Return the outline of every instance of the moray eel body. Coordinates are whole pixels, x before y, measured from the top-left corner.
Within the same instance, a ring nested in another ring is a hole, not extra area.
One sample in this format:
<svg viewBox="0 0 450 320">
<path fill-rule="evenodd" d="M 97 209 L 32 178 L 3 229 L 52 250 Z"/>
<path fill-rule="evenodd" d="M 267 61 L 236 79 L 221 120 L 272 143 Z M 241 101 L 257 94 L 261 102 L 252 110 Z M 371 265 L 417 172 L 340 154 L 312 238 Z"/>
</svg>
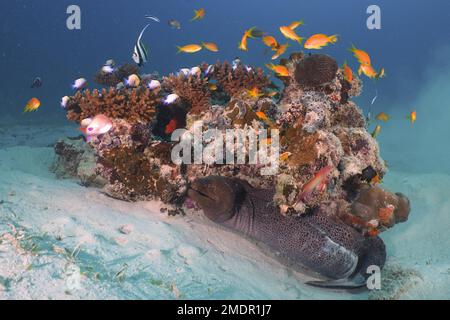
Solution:
<svg viewBox="0 0 450 320">
<path fill-rule="evenodd" d="M 314 281 L 307 284 L 321 287 L 342 288 L 358 288 L 366 285 L 367 273 L 367 267 L 374 265 L 383 268 L 386 258 L 386 253 L 384 244 L 380 238 L 366 238 L 349 226 L 335 222 L 327 217 L 311 214 L 300 217 L 283 217 L 272 201 L 274 192 L 269 190 L 258 190 L 251 187 L 248 183 L 235 179 L 214 176 L 193 181 L 189 189 L 188 194 L 201 208 L 209 219 L 227 228 L 240 233 L 257 242 L 261 243 L 285 264 L 297 271 L 304 272 L 305 268 L 324 277 L 326 281 Z"/>
</svg>

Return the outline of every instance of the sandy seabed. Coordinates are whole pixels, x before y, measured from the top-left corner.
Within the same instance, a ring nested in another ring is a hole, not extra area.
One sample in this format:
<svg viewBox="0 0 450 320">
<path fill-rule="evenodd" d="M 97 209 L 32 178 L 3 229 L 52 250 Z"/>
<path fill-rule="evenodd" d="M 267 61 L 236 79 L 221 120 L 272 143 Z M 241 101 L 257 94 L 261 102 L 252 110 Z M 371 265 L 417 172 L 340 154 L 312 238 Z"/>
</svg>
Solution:
<svg viewBox="0 0 450 320">
<path fill-rule="evenodd" d="M 52 144 L 59 138 L 77 134 L 71 126 L 48 126 L 0 125 L 0 299 L 415 299 L 450 299 L 450 197 L 450 176 L 434 174 L 413 175 L 395 171 L 390 172 L 383 183 L 388 189 L 401 191 L 412 200 L 412 211 L 409 221 L 383 234 L 388 250 L 388 264 L 382 276 L 382 287 L 380 291 L 353 293 L 317 289 L 305 285 L 303 276 L 291 271 L 263 253 L 253 244 L 235 234 L 216 226 L 200 215 L 189 213 L 185 216 L 170 217 L 160 211 L 162 204 L 155 202 L 128 203 L 109 198 L 98 190 L 81 186 L 74 180 L 58 180 L 49 169 L 54 159 Z"/>
</svg>

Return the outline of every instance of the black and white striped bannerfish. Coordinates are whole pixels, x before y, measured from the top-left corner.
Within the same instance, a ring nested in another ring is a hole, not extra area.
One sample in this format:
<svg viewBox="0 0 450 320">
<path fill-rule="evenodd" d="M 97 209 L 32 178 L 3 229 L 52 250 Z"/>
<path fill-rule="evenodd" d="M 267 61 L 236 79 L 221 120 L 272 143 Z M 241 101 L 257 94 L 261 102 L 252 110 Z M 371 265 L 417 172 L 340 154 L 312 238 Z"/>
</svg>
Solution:
<svg viewBox="0 0 450 320">
<path fill-rule="evenodd" d="M 148 51 L 142 41 L 142 37 L 145 31 L 150 25 L 151 24 L 147 24 L 141 32 L 134 48 L 134 52 L 132 57 L 135 62 L 136 63 L 141 67 L 145 63 L 147 62 L 148 58 Z"/>
<path fill-rule="evenodd" d="M 143 64 L 147 62 L 148 58 L 148 50 L 145 46 L 142 41 L 142 37 L 145 31 L 149 26 L 151 24 L 147 24 L 141 32 L 138 39 L 134 49 L 133 58 L 133 59 L 140 67 L 144 65 Z M 148 19 L 152 20 L 159 23 L 160 22 L 159 18 L 149 15 L 144 16 Z"/>
</svg>

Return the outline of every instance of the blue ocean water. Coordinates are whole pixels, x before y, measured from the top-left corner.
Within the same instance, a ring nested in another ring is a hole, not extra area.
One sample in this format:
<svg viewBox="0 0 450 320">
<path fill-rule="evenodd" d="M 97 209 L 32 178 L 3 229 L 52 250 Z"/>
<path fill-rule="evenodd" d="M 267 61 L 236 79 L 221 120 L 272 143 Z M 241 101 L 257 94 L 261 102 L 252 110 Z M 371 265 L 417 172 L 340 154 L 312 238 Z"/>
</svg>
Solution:
<svg viewBox="0 0 450 320">
<path fill-rule="evenodd" d="M 107 59 L 113 59 L 118 63 L 132 63 L 131 57 L 138 34 L 148 21 L 144 17 L 145 13 L 161 18 L 161 23 L 152 23 L 143 39 L 150 51 L 149 61 L 141 71 L 145 73 L 156 71 L 163 75 L 206 61 L 212 63 L 218 60 L 232 60 L 238 57 L 246 64 L 263 67 L 270 59 L 260 41 L 249 41 L 249 52 L 238 51 L 237 45 L 245 29 L 255 26 L 282 39 L 277 27 L 303 18 L 305 22 L 298 34 L 305 36 L 320 33 L 339 35 L 339 42 L 320 51 L 336 58 L 340 65 L 346 61 L 356 71 L 357 64 L 348 49 L 353 44 L 369 52 L 376 67 L 386 69 L 387 77 L 379 81 L 364 79 L 364 92 L 355 101 L 366 112 L 371 111 L 373 115 L 383 111 L 391 115 L 392 120 L 384 125 L 379 138 L 380 148 L 392 171 L 403 173 L 401 180 L 391 181 L 392 185 L 401 187 L 404 181 L 409 179 L 427 194 L 427 183 L 433 183 L 433 179 L 421 180 L 419 174 L 440 174 L 446 180 L 450 171 L 450 149 L 447 141 L 450 136 L 450 61 L 448 57 L 450 53 L 450 2 L 446 0 L 340 0 L 299 1 L 295 0 L 230 0 L 224 1 L 202 0 L 134 0 L 129 2 L 114 0 L 39 1 L 25 0 L 0 2 L 0 120 L 28 125 L 39 124 L 67 124 L 64 111 L 59 106 L 61 97 L 71 93 L 70 86 L 75 78 L 85 77 L 92 83 L 92 76 Z M 221 50 L 217 53 L 203 51 L 194 55 L 177 54 L 176 46 L 207 41 L 216 42 Z M 367 6 L 377 4 L 381 8 L 382 30 L 369 30 L 366 25 Z M 81 8 L 81 30 L 70 30 L 66 27 L 67 7 L 74 4 Z M 35 95 L 43 102 L 38 113 L 22 115 L 22 110 L 27 101 Z M 442 209 L 442 205 L 432 195 L 425 200 L 431 202 L 430 206 L 418 205 L 425 210 Z M 202 21 L 190 22 L 194 9 L 205 8 L 206 16 Z M 413 109 L 418 111 L 418 120 L 413 127 L 405 118 Z M 182 30 L 174 30 L 167 25 L 169 18 L 181 21 Z M 43 86 L 39 89 L 30 89 L 31 83 L 36 76 L 43 78 Z M 292 42 L 287 53 L 302 50 Z M 407 231 L 405 224 L 392 233 Z M 450 225 L 450 218 L 444 218 L 440 223 Z M 413 217 L 409 223 L 421 222 Z M 372 99 L 376 96 L 376 102 L 371 106 Z"/>
<path fill-rule="evenodd" d="M 260 42 L 251 42 L 249 52 L 238 51 L 237 45 L 244 31 L 253 25 L 271 34 L 279 35 L 278 26 L 304 18 L 305 24 L 301 32 L 302 36 L 318 33 L 339 34 L 339 42 L 322 50 L 336 58 L 340 64 L 346 61 L 356 70 L 357 64 L 347 49 L 353 44 L 370 52 L 377 68 L 385 67 L 388 78 L 384 81 L 365 81 L 365 88 L 362 96 L 356 99 L 358 104 L 367 111 L 374 96 L 378 93 L 378 99 L 373 112 L 392 111 L 407 114 L 411 108 L 421 108 L 414 105 L 426 81 L 435 79 L 439 73 L 444 75 L 450 63 L 446 57 L 450 43 L 450 30 L 447 26 L 450 15 L 450 3 L 445 0 L 436 0 L 431 3 L 422 0 L 370 1 L 344 0 L 340 1 L 322 0 L 311 2 L 288 0 L 272 1 L 266 0 L 194 1 L 184 0 L 146 1 L 136 0 L 129 4 L 118 1 L 96 1 L 80 0 L 76 2 L 62 0 L 51 4 L 34 1 L 3 1 L 0 5 L 0 69 L 3 75 L 0 79 L 0 110 L 3 117 L 9 115 L 21 121 L 64 121 L 64 113 L 59 108 L 60 97 L 70 93 L 70 86 L 73 80 L 82 76 L 91 79 L 95 71 L 108 59 L 113 58 L 119 63 L 132 62 L 131 54 L 139 32 L 148 21 L 144 18 L 145 14 L 155 15 L 163 21 L 159 24 L 153 23 L 143 39 L 150 49 L 150 60 L 141 71 L 146 72 L 157 71 L 163 75 L 177 70 L 182 67 L 195 65 L 203 61 L 232 60 L 238 56 L 247 64 L 262 66 L 270 59 Z M 214 41 L 220 46 L 220 53 L 201 52 L 195 55 L 178 54 L 175 46 L 200 41 Z M 68 30 L 66 26 L 66 8 L 72 4 L 80 5 L 82 16 L 81 30 Z M 366 10 L 371 3 L 381 7 L 382 30 L 369 30 L 366 25 L 367 14 Z M 44 107 L 36 115 L 21 117 L 23 106 L 33 95 L 38 95 Z M 207 14 L 201 22 L 189 23 L 194 10 L 204 6 Z M 38 91 L 28 88 L 36 75 L 43 78 L 44 86 Z M 182 24 L 182 30 L 173 30 L 167 24 L 168 19 L 178 19 Z M 293 43 L 288 52 L 299 51 L 299 47 Z M 392 121 L 386 127 L 402 125 Z M 395 128 L 388 136 L 397 135 Z M 433 112 L 431 121 L 439 117 Z"/>
</svg>

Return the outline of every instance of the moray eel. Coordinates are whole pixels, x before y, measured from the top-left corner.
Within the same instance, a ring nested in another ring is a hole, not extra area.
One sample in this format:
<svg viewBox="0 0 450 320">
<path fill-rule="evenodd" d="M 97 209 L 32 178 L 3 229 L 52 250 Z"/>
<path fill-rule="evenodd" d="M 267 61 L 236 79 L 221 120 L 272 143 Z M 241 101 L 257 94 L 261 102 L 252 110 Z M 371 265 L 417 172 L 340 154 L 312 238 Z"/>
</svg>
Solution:
<svg viewBox="0 0 450 320">
<path fill-rule="evenodd" d="M 195 180 L 189 187 L 188 196 L 195 201 L 209 219 L 227 228 L 242 234 L 270 250 L 284 264 L 299 272 L 311 271 L 320 276 L 321 280 L 306 282 L 310 285 L 321 287 L 347 289 L 364 287 L 369 276 L 367 269 L 371 264 L 383 268 L 386 258 L 386 253 L 383 241 L 379 237 L 366 238 L 352 228 L 344 224 L 336 222 L 327 217 L 312 213 L 299 217 L 286 217 L 280 214 L 278 209 L 272 202 L 274 191 L 254 189 L 246 182 L 236 179 L 213 176 Z"/>
</svg>

